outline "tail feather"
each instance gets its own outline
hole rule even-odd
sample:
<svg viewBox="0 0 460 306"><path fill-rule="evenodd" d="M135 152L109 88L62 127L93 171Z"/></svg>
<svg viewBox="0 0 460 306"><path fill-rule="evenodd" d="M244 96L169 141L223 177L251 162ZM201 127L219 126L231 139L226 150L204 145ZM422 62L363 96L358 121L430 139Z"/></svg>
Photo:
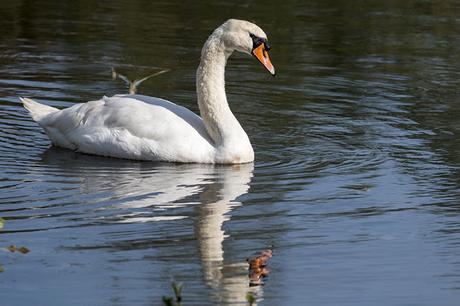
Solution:
<svg viewBox="0 0 460 306"><path fill-rule="evenodd" d="M20 97L20 101L22 102L24 107L28 110L32 117L35 121L40 121L43 117L47 115L55 112L59 110L58 109L53 107L48 106L34 101L34 100L28 98L24 98Z"/></svg>

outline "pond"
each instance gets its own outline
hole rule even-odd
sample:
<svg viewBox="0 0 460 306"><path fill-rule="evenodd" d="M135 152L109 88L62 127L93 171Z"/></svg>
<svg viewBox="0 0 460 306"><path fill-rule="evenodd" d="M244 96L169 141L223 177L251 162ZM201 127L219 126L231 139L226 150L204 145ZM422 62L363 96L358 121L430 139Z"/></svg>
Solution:
<svg viewBox="0 0 460 306"><path fill-rule="evenodd" d="M184 305L247 305L245 295L251 291L261 305L459 305L460 288L460 4L456 1L295 1L79 1L3 1L0 15L0 217L6 221L0 233L0 247L25 246L31 251L27 254L0 252L0 304L11 305L162 305L162 295L172 295L171 281L182 282ZM267 32L272 48L270 55L278 73L273 79L255 59L239 54L232 55L226 70L226 89L231 108L251 139L256 157L255 163L233 166L141 162L92 156L52 147L50 141L19 103L19 96L34 98L45 104L60 108L128 91L124 82L110 78L111 66L134 80L164 68L172 70L140 84L139 93L164 98L196 111L195 76L202 45L211 31L230 17L254 21ZM273 252L264 286L249 287L247 258L269 247Z"/></svg>

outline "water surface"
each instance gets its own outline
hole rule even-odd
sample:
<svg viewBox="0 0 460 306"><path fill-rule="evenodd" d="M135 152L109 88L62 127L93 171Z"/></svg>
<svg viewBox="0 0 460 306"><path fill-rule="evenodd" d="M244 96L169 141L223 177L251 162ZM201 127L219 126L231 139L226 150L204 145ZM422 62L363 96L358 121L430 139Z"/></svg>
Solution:
<svg viewBox="0 0 460 306"><path fill-rule="evenodd" d="M161 305L161 295L171 295L170 282L174 280L184 283L184 305L215 305L244 304L246 292L253 292L264 305L457 305L460 297L460 120L459 94L460 82L460 5L455 1L385 1L384 5L373 1L254 1L237 3L222 1L97 1L3 1L0 12L0 216L7 221L0 235L0 246L26 246L32 251L27 254L0 252L0 299L4 305ZM230 17L253 20L267 32L272 46L271 57L279 75L273 79L254 59L241 55L232 56L227 67L227 91L231 107L249 135L257 155L255 164L234 166L187 165L130 161L84 155L51 147L49 140L18 103L18 96L30 97L59 108L127 91L123 83L110 79L110 66L132 78L144 76L162 67L172 71L142 84L139 93L165 98L197 111L194 81L202 44L213 29ZM264 287L249 287L246 257L273 245L269 276Z"/></svg>

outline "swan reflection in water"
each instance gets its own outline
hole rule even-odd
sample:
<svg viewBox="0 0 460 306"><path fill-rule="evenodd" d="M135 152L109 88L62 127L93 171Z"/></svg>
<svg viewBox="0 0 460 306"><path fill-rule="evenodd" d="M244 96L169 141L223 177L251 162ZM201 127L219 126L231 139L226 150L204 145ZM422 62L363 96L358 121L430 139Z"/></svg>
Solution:
<svg viewBox="0 0 460 306"><path fill-rule="evenodd" d="M177 164L138 162L84 155L50 147L42 156L42 162L61 176L77 178L80 193L95 195L99 198L85 217L102 222L119 223L136 223L169 221L188 218L187 214L183 215L173 214L174 209L189 206L193 207L193 229L197 242L205 283L217 292L219 301L225 302L242 302L249 291L261 298L262 292L260 287L249 287L248 266L245 260L247 253L243 251L239 263L228 263L224 260L225 254L223 242L230 235L223 230L223 223L231 219L230 212L241 203L234 200L248 192L254 168L253 164L245 164L230 166L224 166L189 164Z"/></svg>

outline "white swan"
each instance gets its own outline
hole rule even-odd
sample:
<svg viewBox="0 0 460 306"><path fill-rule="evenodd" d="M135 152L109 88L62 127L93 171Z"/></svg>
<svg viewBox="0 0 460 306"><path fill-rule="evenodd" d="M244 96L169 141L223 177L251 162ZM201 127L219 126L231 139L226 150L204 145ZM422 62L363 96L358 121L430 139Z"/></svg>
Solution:
<svg viewBox="0 0 460 306"><path fill-rule="evenodd" d="M30 112L32 117L45 131L54 145L91 154L130 159L177 162L216 163L232 164L253 162L254 153L247 135L229 108L225 91L225 66L228 58L234 50L253 55L274 75L275 71L267 52L270 48L268 44L266 34L256 25L246 21L230 19L215 30L206 41L202 50L200 64L198 68L196 81L198 105L200 110L201 118L191 111L183 107L162 99L139 95L120 95L80 104L61 110L41 104L26 98L21 98L23 105Z"/></svg>

